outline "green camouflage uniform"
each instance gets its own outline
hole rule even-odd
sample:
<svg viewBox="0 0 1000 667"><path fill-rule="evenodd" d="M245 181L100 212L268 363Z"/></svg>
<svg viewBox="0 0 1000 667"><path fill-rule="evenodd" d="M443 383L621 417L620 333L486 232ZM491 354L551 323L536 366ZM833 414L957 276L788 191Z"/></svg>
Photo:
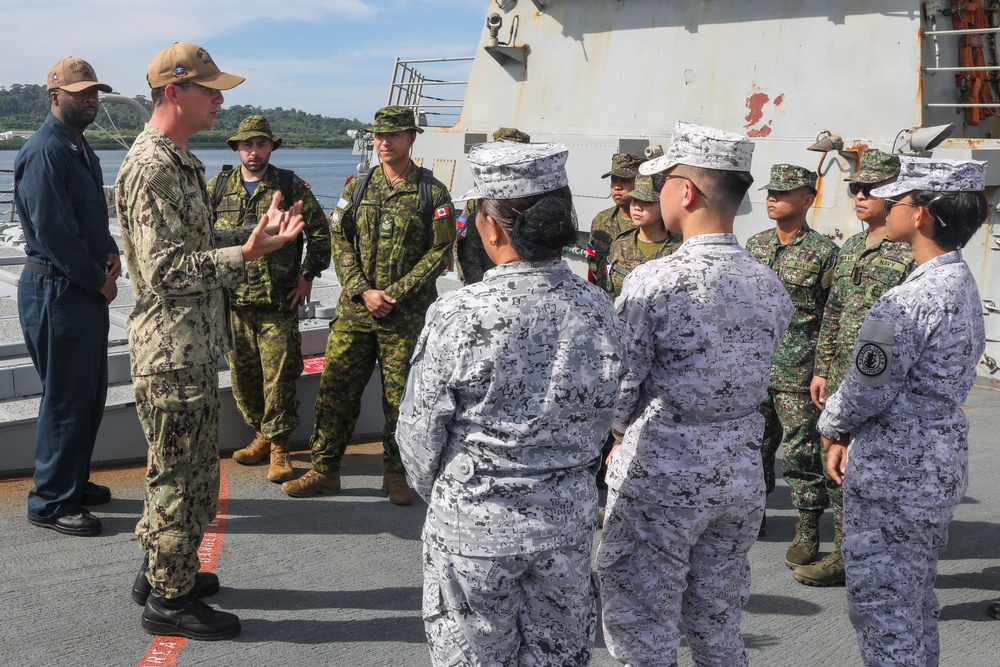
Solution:
<svg viewBox="0 0 1000 667"><path fill-rule="evenodd" d="M661 247L648 258L643 255L638 245L638 228L619 236L612 244L609 253L605 288L613 301L619 296L626 276L636 267L648 261L668 256L680 247L683 238L670 232Z"/></svg>
<svg viewBox="0 0 1000 667"><path fill-rule="evenodd" d="M116 199L125 257L136 300L127 325L138 414L149 445L144 512L134 531L149 560L148 576L154 589L173 599L189 592L199 569L197 551L207 525L215 518L218 494L218 359L228 348L223 287L235 288L245 276L241 245L249 236L249 230L214 231L202 163L155 127L147 124L126 156L118 175Z"/></svg>
<svg viewBox="0 0 1000 667"><path fill-rule="evenodd" d="M625 278L634 268L648 261L668 256L680 247L683 240L679 235L669 232L661 247L649 257L644 256L638 244L639 228L633 225L633 229L618 236L611 245L605 270L605 288L613 301L620 295ZM659 193L664 181L662 173L654 176L636 176L635 188L632 193L634 200L653 203L659 202Z"/></svg>
<svg viewBox="0 0 1000 667"><path fill-rule="evenodd" d="M457 223L457 232L454 247L454 266L463 286L481 281L484 273L495 265L485 252L482 239L476 226L477 206L476 200L467 201ZM530 143L530 135L515 128L500 127L492 136L494 141L512 141L520 143Z"/></svg>
<svg viewBox="0 0 1000 667"><path fill-rule="evenodd" d="M313 470L328 474L338 472L343 455L359 415L361 397L377 360L381 376L385 422L383 433L384 463L386 472L404 472L395 435L399 405L409 372L410 358L423 325L426 310L436 297L436 281L449 259L455 236L455 217L451 198L445 186L435 179L432 186L433 218L429 225L425 224L418 209L420 173L415 164L407 178L392 189L378 165L356 212L353 207L353 193L361 178L348 184L332 215L333 260L342 289L328 341L316 406L316 425L311 441ZM366 309L361 295L368 289L382 289L397 302L386 317L373 318Z"/></svg>
<svg viewBox="0 0 1000 667"><path fill-rule="evenodd" d="M872 305L889 289L902 283L917 265L909 244L892 242L884 238L870 248L866 247L868 232L864 231L849 238L842 246L835 269L834 278L817 343L814 375L826 378L826 397L831 396L839 387L853 364L853 350L858 333ZM865 150L858 171L849 181L864 184L878 183L899 174L899 157L876 150ZM839 525L843 502L842 487L828 478L827 487L835 523Z"/></svg>
<svg viewBox="0 0 1000 667"><path fill-rule="evenodd" d="M297 285L300 257L297 245L290 243L277 251L247 263L245 280L239 287L228 292L230 327L233 348L226 356L232 375L233 395L246 424L263 433L270 440L295 429L299 422L296 382L303 369L297 307L289 303L287 296ZM215 212L217 229L229 229L255 225L269 207L275 191L280 191L278 169L269 165L253 194L249 195L243 184L240 169L235 169L224 186L224 193ZM306 183L297 176L292 176L292 202L302 200L306 247L300 270L316 276L329 266L331 249L328 219ZM217 177L207 184L211 200L215 201ZM281 209L286 210L289 202L282 202Z"/></svg>
<svg viewBox="0 0 1000 667"><path fill-rule="evenodd" d="M588 259L589 269L594 283L607 290L607 282L606 263L612 242L619 236L632 230L634 226L630 217L622 217L618 205L597 213L591 224ZM645 160L641 156L623 153L612 156L612 168L601 177L606 178L614 176L634 179L638 174L638 166Z"/></svg>
<svg viewBox="0 0 1000 667"><path fill-rule="evenodd" d="M760 409L765 418L765 430L761 446L767 494L773 491L775 482L774 466L777 449L784 442L783 477L791 488L793 505L800 510L820 511L828 506L828 497L822 464L821 441L816 425L820 412L812 403L809 392L812 377L816 343L838 256L838 247L806 224L787 245L780 245L775 228L749 238L746 247L748 251L775 271L788 291L794 306L792 320L773 359L768 396ZM791 177L806 178L792 170L791 176L775 173L772 168L772 181L764 188L790 190L795 182Z"/></svg>

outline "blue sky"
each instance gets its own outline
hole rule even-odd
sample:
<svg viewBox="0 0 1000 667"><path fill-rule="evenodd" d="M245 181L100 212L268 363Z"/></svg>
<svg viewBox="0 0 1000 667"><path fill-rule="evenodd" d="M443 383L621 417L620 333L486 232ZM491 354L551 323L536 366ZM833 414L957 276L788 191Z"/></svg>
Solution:
<svg viewBox="0 0 1000 667"><path fill-rule="evenodd" d="M150 2L146 0L36 0L3 7L4 39L0 41L0 87L22 82L43 84L47 70L64 56L75 55L90 61L101 80L125 95L148 94L145 72L154 54L174 41L190 41L204 47L223 70L246 77L246 83L226 93L226 103L291 108L331 116L370 120L375 110L386 103L395 59L472 56L480 39L491 0L245 0L241 2L179 0ZM464 79L470 65L458 64L424 72L428 77Z"/></svg>

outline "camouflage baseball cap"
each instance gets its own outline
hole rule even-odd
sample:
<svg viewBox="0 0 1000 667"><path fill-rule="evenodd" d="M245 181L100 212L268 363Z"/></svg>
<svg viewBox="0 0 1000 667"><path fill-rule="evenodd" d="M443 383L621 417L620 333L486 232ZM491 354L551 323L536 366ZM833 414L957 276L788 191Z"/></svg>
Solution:
<svg viewBox="0 0 1000 667"><path fill-rule="evenodd" d="M638 155L626 153L618 153L613 155L612 160L612 167L607 173L603 174L601 178L607 178L611 176L615 176L623 178L635 178L638 174L639 165L643 162L645 158Z"/></svg>
<svg viewBox="0 0 1000 667"><path fill-rule="evenodd" d="M386 106L376 112L374 124L365 128L366 131L373 133L388 133L413 130L421 134L424 130L416 125L413 108L401 106Z"/></svg>
<svg viewBox="0 0 1000 667"><path fill-rule="evenodd" d="M78 57L71 56L62 60L51 68L48 73L46 82L47 90L60 89L70 92L80 92L95 85L99 91L107 93L112 91L111 86L98 82L95 72L88 62Z"/></svg>
<svg viewBox="0 0 1000 667"><path fill-rule="evenodd" d="M643 163L639 169L639 173L649 175L665 171L677 165L684 165L719 170L750 172L754 143L745 136L710 127L678 121L675 126L671 144L666 154Z"/></svg>
<svg viewBox="0 0 1000 667"><path fill-rule="evenodd" d="M469 153L468 162L473 175L475 187L456 200L461 201L476 199L513 199L548 193L569 185L565 166L569 151L564 144L542 143L524 144L508 141L495 141L474 145Z"/></svg>
<svg viewBox="0 0 1000 667"><path fill-rule="evenodd" d="M788 164L776 164L771 167L770 174L770 181L759 189L777 191L790 191L805 187L810 187L815 189L818 177L816 173L799 166Z"/></svg>
<svg viewBox="0 0 1000 667"><path fill-rule="evenodd" d="M147 74L147 81L151 89L161 88L169 84L194 83L216 90L229 90L244 82L245 78L222 72L214 62L208 52L201 47L192 43L176 42L158 53L150 64Z"/></svg>
<svg viewBox="0 0 1000 667"><path fill-rule="evenodd" d="M501 127L493 133L492 137L494 141L506 140L521 143L530 143L531 140L529 135L515 128Z"/></svg>
<svg viewBox="0 0 1000 667"><path fill-rule="evenodd" d="M890 197L917 190L948 192L963 192L982 191L985 186L985 177L987 162L974 160L953 160L938 158L921 158L902 155L900 159L900 171L897 181L872 190L872 196L882 198Z"/></svg>
<svg viewBox="0 0 1000 667"><path fill-rule="evenodd" d="M644 202L659 202L659 192L662 187L664 180L663 175L658 174L654 175L638 175L635 180L635 188L629 193L632 199Z"/></svg>
<svg viewBox="0 0 1000 667"><path fill-rule="evenodd" d="M852 176L844 180L854 183L870 184L897 177L900 169L900 163L899 156L890 154L877 149L865 149L862 154L857 172Z"/></svg>
<svg viewBox="0 0 1000 667"><path fill-rule="evenodd" d="M262 115L251 115L242 121L238 129L237 134L227 140L227 143L232 150L237 150L239 141L246 140L254 137L263 136L272 140L272 150L278 149L282 143L281 137L273 134L270 124Z"/></svg>

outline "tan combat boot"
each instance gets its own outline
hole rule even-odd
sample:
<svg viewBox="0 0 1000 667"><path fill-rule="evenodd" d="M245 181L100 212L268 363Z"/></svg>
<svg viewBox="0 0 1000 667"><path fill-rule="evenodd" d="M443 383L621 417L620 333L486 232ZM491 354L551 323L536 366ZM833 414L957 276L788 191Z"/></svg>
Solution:
<svg viewBox="0 0 1000 667"><path fill-rule="evenodd" d="M233 452L232 459L238 463L244 465L253 465L262 462L269 454L271 447L270 442L259 429L257 430L254 440L245 448Z"/></svg>
<svg viewBox="0 0 1000 667"><path fill-rule="evenodd" d="M817 563L809 565L802 565L795 568L793 575L794 579L806 585L820 587L827 587L846 583L845 567L841 550L843 538L843 531L841 526L836 526L836 534L834 550L824 558Z"/></svg>
<svg viewBox="0 0 1000 667"><path fill-rule="evenodd" d="M308 497L319 494L326 494L330 495L339 494L341 490L340 475L336 473L326 474L311 470L297 480L287 481L282 484L281 488L288 496L299 498Z"/></svg>
<svg viewBox="0 0 1000 667"><path fill-rule="evenodd" d="M291 480L294 476L294 471L289 460L290 452L289 434L285 433L275 437L270 444L270 464L267 475L268 480L276 483Z"/></svg>
<svg viewBox="0 0 1000 667"><path fill-rule="evenodd" d="M382 490L388 492L388 499L392 504L401 505L410 505L413 501L413 493L407 483L405 473L397 472L389 472L384 472Z"/></svg>
<svg viewBox="0 0 1000 667"><path fill-rule="evenodd" d="M789 568L794 569L798 566L812 564L817 558L819 547L819 535L818 526L822 511L800 511L796 527L796 537L786 552L785 561Z"/></svg>

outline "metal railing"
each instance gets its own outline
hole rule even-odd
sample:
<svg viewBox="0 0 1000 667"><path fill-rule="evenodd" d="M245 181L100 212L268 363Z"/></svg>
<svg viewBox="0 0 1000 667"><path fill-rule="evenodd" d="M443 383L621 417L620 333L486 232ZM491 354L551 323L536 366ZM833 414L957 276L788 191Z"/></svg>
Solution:
<svg viewBox="0 0 1000 667"><path fill-rule="evenodd" d="M457 99L445 98L442 91L439 96L431 94L427 89L431 88L443 91L456 86L467 86L468 80L451 80L443 78L431 78L413 65L439 65L445 63L470 62L475 57L454 57L452 58L414 59L406 60L396 58L387 104L405 106L413 109L419 125L427 125L427 116L452 117L457 118L461 111L464 101L464 87L461 91L461 97ZM454 124L448 121L447 125Z"/></svg>

